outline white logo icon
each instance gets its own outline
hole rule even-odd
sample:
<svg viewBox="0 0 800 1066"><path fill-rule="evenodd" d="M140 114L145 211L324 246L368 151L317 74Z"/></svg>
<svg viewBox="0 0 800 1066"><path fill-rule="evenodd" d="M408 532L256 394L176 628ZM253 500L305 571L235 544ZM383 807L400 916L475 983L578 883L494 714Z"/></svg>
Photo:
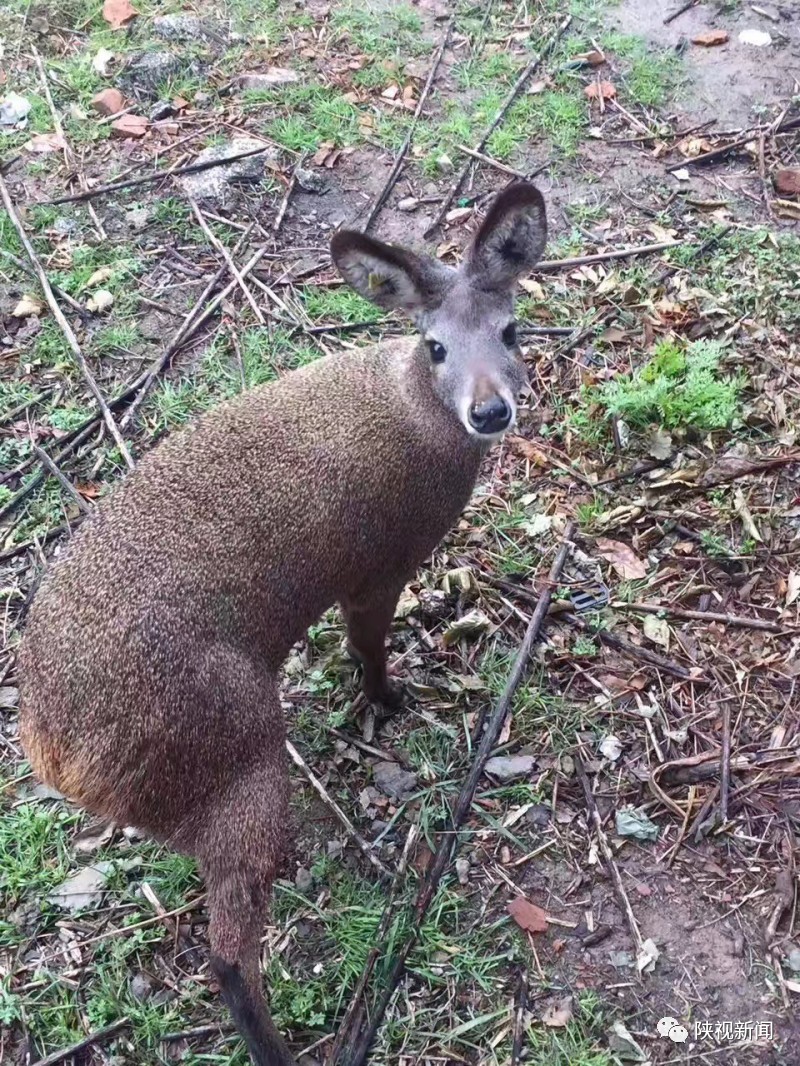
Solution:
<svg viewBox="0 0 800 1066"><path fill-rule="evenodd" d="M667 1037L675 1043L684 1043L688 1038L688 1030L675 1019L667 1016L659 1020L657 1024L657 1031L663 1037Z"/></svg>

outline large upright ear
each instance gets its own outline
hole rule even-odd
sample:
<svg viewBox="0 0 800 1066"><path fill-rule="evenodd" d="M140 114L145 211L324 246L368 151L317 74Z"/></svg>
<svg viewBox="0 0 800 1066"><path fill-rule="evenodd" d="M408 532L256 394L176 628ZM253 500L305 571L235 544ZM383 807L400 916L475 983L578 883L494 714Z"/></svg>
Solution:
<svg viewBox="0 0 800 1066"><path fill-rule="evenodd" d="M413 315L440 302L443 285L442 271L434 261L420 257L405 249L389 245L356 231L341 230L334 235L331 242L331 253L337 268L346 282L363 297L385 309L401 309Z"/></svg>
<svg viewBox="0 0 800 1066"><path fill-rule="evenodd" d="M510 186L497 196L473 242L466 259L465 267L476 284L488 290L511 288L516 279L532 269L540 258L547 240L547 226L544 200L538 189L530 184L521 182Z"/></svg>

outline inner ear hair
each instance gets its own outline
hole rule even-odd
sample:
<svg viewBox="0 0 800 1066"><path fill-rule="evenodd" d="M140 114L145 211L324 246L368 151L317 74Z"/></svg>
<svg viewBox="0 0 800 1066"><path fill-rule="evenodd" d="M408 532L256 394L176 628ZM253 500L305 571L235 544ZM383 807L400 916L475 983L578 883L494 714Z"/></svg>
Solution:
<svg viewBox="0 0 800 1066"><path fill-rule="evenodd" d="M541 255L547 239L547 226L544 200L538 189L529 183L520 182L507 187L495 200L475 237L466 260L466 265L476 284L491 289L511 286L517 278L534 267Z"/></svg>
<svg viewBox="0 0 800 1066"><path fill-rule="evenodd" d="M363 297L386 309L402 309L412 314L436 302L440 293L440 276L434 263L403 248L387 244L357 231L343 230L336 233L331 240L331 251L334 262L345 281Z"/></svg>

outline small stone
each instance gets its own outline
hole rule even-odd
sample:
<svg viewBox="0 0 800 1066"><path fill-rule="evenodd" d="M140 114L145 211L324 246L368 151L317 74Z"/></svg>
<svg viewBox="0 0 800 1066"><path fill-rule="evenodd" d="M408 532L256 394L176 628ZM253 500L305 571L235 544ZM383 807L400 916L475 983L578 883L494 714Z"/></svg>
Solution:
<svg viewBox="0 0 800 1066"><path fill-rule="evenodd" d="M125 114L111 123L111 130L113 135L123 138L130 138L139 139L145 136L149 127L149 122L146 117L132 114Z"/></svg>
<svg viewBox="0 0 800 1066"><path fill-rule="evenodd" d="M790 968L796 973L800 973L800 947L794 944L789 944L786 953L786 960Z"/></svg>
<svg viewBox="0 0 800 1066"><path fill-rule="evenodd" d="M179 13L159 16L154 17L152 25L154 34L166 41L175 42L182 42L205 39L222 36L221 31L218 27L204 19L188 14Z"/></svg>
<svg viewBox="0 0 800 1066"><path fill-rule="evenodd" d="M140 232L147 226L154 216L152 210L146 206L138 206L129 209L125 215L126 222L129 227L136 232Z"/></svg>
<svg viewBox="0 0 800 1066"><path fill-rule="evenodd" d="M92 98L91 105L92 109L98 114L105 117L118 113L124 109L126 105L124 94L115 88L109 87L99 92Z"/></svg>
<svg viewBox="0 0 800 1066"><path fill-rule="evenodd" d="M455 604L455 598L450 596L443 590L422 588L417 596L423 616L434 621L440 621L448 617L452 614Z"/></svg>
<svg viewBox="0 0 800 1066"><path fill-rule="evenodd" d="M68 911L73 912L89 907L99 902L102 897L106 874L111 868L113 864L109 862L99 862L93 865L85 867L72 876L68 878L48 895L48 901L54 905Z"/></svg>
<svg viewBox="0 0 800 1066"><path fill-rule="evenodd" d="M263 179L267 160L275 161L277 157L275 149L254 138L240 136L208 148L199 154L194 162L201 163L225 159L248 151L259 150L257 153L195 173L184 176L181 181L185 193L193 199L201 201L213 201L223 205L230 199L237 184L258 182Z"/></svg>
<svg viewBox="0 0 800 1066"><path fill-rule="evenodd" d="M328 189L329 182L324 174L314 169L298 167L294 171L296 180L300 187L304 190L311 193L318 194L324 193Z"/></svg>
<svg viewBox="0 0 800 1066"><path fill-rule="evenodd" d="M199 90L193 94L193 102L199 106L207 105L211 100L211 95L208 91Z"/></svg>
<svg viewBox="0 0 800 1066"><path fill-rule="evenodd" d="M341 857L343 853L343 846L341 842L337 840L332 840L327 843L326 850L327 857L333 859L337 859Z"/></svg>
<svg viewBox="0 0 800 1066"><path fill-rule="evenodd" d="M161 121L170 117L176 113L174 106L170 100L159 100L151 109L149 113L149 118L151 122Z"/></svg>
<svg viewBox="0 0 800 1066"><path fill-rule="evenodd" d="M17 706L19 699L19 689L12 686L4 686L0 688L0 708L5 709L10 709Z"/></svg>
<svg viewBox="0 0 800 1066"><path fill-rule="evenodd" d="M531 773L536 764L532 755L517 755L515 756L498 756L489 759L486 764L486 773L504 783L526 777Z"/></svg>
<svg viewBox="0 0 800 1066"><path fill-rule="evenodd" d="M455 867L459 883L462 885L466 886L469 881L470 863L468 859L463 857L456 858Z"/></svg>
<svg viewBox="0 0 800 1066"><path fill-rule="evenodd" d="M142 972L137 972L130 981L130 991L133 998L140 1002L149 999L153 992L153 984L150 978Z"/></svg>
<svg viewBox="0 0 800 1066"><path fill-rule="evenodd" d="M296 83L300 80L297 71L288 68L270 67L264 72L245 72L238 76L237 81L238 87L243 90L267 90L278 86Z"/></svg>
<svg viewBox="0 0 800 1066"><path fill-rule="evenodd" d="M296 888L303 893L307 892L311 889L313 882L313 878L311 872L307 869L303 867L299 867L296 872L295 881Z"/></svg>
<svg viewBox="0 0 800 1066"><path fill-rule="evenodd" d="M439 170L445 173L451 173L454 169L454 164L451 158L446 153L442 153L435 160L437 166Z"/></svg>
<svg viewBox="0 0 800 1066"><path fill-rule="evenodd" d="M551 812L550 808L543 804L533 804L528 810L524 816L529 824L538 828L544 828L550 823L551 817Z"/></svg>
<svg viewBox="0 0 800 1066"><path fill-rule="evenodd" d="M118 80L122 90L138 97L156 97L167 82L184 72L192 72L192 64L168 51L137 53L132 58Z"/></svg>
<svg viewBox="0 0 800 1066"><path fill-rule="evenodd" d="M413 773L405 770L395 762L378 762L373 769L373 780L375 785L382 793L399 802L405 801L417 788L417 776Z"/></svg>
<svg viewBox="0 0 800 1066"><path fill-rule="evenodd" d="M416 210L420 203L419 199L412 197L407 197L400 200L397 205L397 209L402 212L412 212Z"/></svg>

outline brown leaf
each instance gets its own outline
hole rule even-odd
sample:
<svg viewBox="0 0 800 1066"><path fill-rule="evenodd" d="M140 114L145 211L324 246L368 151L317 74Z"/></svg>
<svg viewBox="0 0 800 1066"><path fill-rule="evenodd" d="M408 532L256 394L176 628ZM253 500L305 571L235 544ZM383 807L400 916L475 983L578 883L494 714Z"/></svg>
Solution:
<svg viewBox="0 0 800 1066"><path fill-rule="evenodd" d="M113 29L119 29L123 27L140 13L133 8L129 0L104 0L102 12L103 18Z"/></svg>
<svg viewBox="0 0 800 1066"><path fill-rule="evenodd" d="M60 134L54 132L52 133L35 134L24 146L25 150L29 151L36 154L45 154L57 151L64 150L66 146L64 141Z"/></svg>
<svg viewBox="0 0 800 1066"><path fill-rule="evenodd" d="M594 82L586 86L584 90L585 95L590 99L595 99L612 100L616 95L616 89L612 82L606 81Z"/></svg>
<svg viewBox="0 0 800 1066"><path fill-rule="evenodd" d="M102 116L106 117L121 112L125 107L125 98L121 92L115 88L109 87L96 94L92 99L91 104L93 110Z"/></svg>
<svg viewBox="0 0 800 1066"><path fill-rule="evenodd" d="M778 168L773 175L773 182L777 191L783 195L792 196L796 196L800 195L800 168Z"/></svg>
<svg viewBox="0 0 800 1066"><path fill-rule="evenodd" d="M125 114L110 124L113 132L122 137L127 138L140 138L145 136L149 127L149 122L146 117L129 114Z"/></svg>
<svg viewBox="0 0 800 1066"><path fill-rule="evenodd" d="M647 572L645 564L633 551L629 546L621 542L607 538L599 538L596 545L598 553L602 558L608 561L622 578L626 580L632 580L644 578Z"/></svg>
<svg viewBox="0 0 800 1066"><path fill-rule="evenodd" d="M509 914L521 929L534 933L545 933L548 927L546 917L546 912L523 897L516 897L506 905Z"/></svg>
<svg viewBox="0 0 800 1066"><path fill-rule="evenodd" d="M719 29L704 32L692 38L692 43L705 47L712 47L721 45L729 41L729 35L727 31Z"/></svg>
<svg viewBox="0 0 800 1066"><path fill-rule="evenodd" d="M573 1018L572 998L568 996L563 999L557 1001L549 1006L542 1015L542 1021L547 1027L556 1028L566 1027Z"/></svg>

